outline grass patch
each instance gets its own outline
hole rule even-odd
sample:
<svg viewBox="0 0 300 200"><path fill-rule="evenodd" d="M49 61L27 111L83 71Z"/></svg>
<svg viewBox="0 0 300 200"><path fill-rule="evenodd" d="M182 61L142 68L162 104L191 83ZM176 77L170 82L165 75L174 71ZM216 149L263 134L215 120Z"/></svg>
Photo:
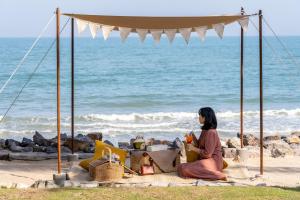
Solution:
<svg viewBox="0 0 300 200"><path fill-rule="evenodd" d="M143 199L148 200L162 199L167 200L176 200L181 199L185 200L212 199L218 200L223 199L235 199L250 200L254 199L273 200L279 200L286 199L291 200L295 199L300 200L300 188L294 188L291 189L287 188L257 187L169 187L167 188L106 188L84 189L65 189L67 188L59 189L44 190L32 189L21 190L13 189L0 189L0 199L11 200L23 199L38 200L53 200L64 199L68 200L95 199L99 199L103 200L110 199L118 200L122 199L131 200Z"/></svg>

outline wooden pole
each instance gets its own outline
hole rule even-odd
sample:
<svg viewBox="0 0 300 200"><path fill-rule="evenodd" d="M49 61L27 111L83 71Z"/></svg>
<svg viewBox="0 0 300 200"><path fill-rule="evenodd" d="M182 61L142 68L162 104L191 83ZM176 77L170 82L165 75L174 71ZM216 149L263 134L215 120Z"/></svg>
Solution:
<svg viewBox="0 0 300 200"><path fill-rule="evenodd" d="M71 21L71 125L72 143L72 154L74 154L74 18L72 18Z"/></svg>
<svg viewBox="0 0 300 200"><path fill-rule="evenodd" d="M260 174L263 175L263 58L262 49L263 51L262 40L262 16L263 18L262 12L263 11L259 10L259 54L260 62L259 60L260 68Z"/></svg>
<svg viewBox="0 0 300 200"><path fill-rule="evenodd" d="M57 165L58 173L59 175L61 172L61 152L60 139L61 141L60 132L61 132L60 128L60 11L58 7L56 10L56 58L57 64L56 62L57 68L57 91L57 153L57 161L58 167Z"/></svg>
<svg viewBox="0 0 300 200"><path fill-rule="evenodd" d="M240 54L241 52L240 59L240 138L241 148L243 148L244 147L243 142L243 104L244 90L243 92L244 86L243 87L244 82L243 78L244 72L244 31L242 27L241 28L241 41L240 43L241 47L240 47L241 49ZM241 15L244 15L244 10L242 6L241 11Z"/></svg>

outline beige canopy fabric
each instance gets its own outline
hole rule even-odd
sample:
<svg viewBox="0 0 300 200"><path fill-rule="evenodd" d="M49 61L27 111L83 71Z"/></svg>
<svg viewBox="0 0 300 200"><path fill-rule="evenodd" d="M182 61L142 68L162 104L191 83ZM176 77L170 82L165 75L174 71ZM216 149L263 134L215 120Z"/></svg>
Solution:
<svg viewBox="0 0 300 200"><path fill-rule="evenodd" d="M68 14L66 13L62 15L71 17L77 20L77 24L79 33L83 31L88 26L90 30L93 38L96 37L98 30L102 29L103 36L105 41L113 30L119 31L123 42L131 32L136 32L143 42L149 32L157 43L159 42L162 34L166 34L170 42L172 42L177 32L178 34L179 32L188 44L191 32L196 32L203 41L205 37L206 30L210 29L214 29L219 37L222 39L225 25L235 22L239 22L239 23L245 31L248 25L249 15L233 15L211 16L196 16L174 17L133 16L113 16L97 15L75 14Z"/></svg>

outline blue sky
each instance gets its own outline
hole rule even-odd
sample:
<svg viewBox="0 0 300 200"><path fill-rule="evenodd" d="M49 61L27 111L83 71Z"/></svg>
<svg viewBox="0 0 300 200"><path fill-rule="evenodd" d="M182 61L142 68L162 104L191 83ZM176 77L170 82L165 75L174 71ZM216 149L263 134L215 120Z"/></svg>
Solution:
<svg viewBox="0 0 300 200"><path fill-rule="evenodd" d="M0 0L0 24L1 26L0 37L36 37L54 12L56 7L60 7L62 12L79 13L117 15L140 15L163 16L193 16L210 15L232 13L236 13L240 11L242 5L248 13L254 13L262 9L265 17L273 27L276 32L280 35L300 35L300 27L295 25L299 23L296 19L300 19L300 14L299 10L300 4L300 0L275 0L271 1L263 0ZM225 35L238 35L239 33L237 24L225 28ZM52 23L46 36L54 36L56 24ZM247 35L256 35L255 29L251 26ZM265 36L271 33L265 29ZM256 22L258 18L252 18ZM88 32L82 35L87 36ZM209 33L211 36L215 33Z"/></svg>

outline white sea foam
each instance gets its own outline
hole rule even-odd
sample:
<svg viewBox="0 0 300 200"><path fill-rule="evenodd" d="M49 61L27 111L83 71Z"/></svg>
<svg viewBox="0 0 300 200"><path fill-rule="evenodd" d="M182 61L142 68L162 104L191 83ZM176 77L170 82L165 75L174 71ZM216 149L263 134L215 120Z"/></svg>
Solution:
<svg viewBox="0 0 300 200"><path fill-rule="evenodd" d="M197 117L197 113L181 112L159 112L155 113L145 113L117 114L89 114L75 117L75 130L79 133L85 133L93 131L100 131L112 137L116 137L131 136L141 134L157 137L163 136L172 138L174 136L182 135L191 130L199 130L200 128ZM14 138L31 137L34 133L35 129L46 135L46 137L52 137L56 135L56 118L52 117L9 117L4 120L0 126L0 138ZM277 110L264 110L264 131L266 135L276 133L283 134L287 134L293 131L300 130L300 108L292 110L283 109ZM240 112L226 111L224 112L217 112L218 124L219 133L223 136L232 136L239 132L239 122ZM244 122L245 132L259 134L259 111L244 111ZM66 117L61 120L62 132L70 133L70 117Z"/></svg>

